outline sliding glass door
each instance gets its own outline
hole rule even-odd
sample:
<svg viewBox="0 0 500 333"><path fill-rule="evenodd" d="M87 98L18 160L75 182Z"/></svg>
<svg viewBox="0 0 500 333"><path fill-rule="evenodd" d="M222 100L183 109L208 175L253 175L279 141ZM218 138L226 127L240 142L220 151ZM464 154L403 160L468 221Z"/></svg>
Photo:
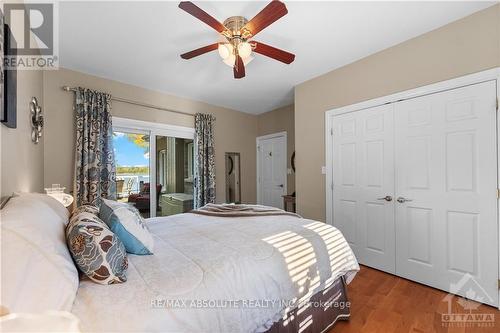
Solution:
<svg viewBox="0 0 500 333"><path fill-rule="evenodd" d="M117 174L117 197L119 201L126 202L136 207L143 217L167 216L187 212L193 208L193 192L194 148L193 143L194 129L190 128L158 124L113 117L113 137Z"/></svg>
<svg viewBox="0 0 500 333"><path fill-rule="evenodd" d="M116 192L117 200L121 202L127 202L137 208L143 217L151 217L150 210L150 138L149 133L135 131L124 129L113 131L113 144L115 153L116 173Z"/></svg>
<svg viewBox="0 0 500 333"><path fill-rule="evenodd" d="M193 140L166 136L156 136L156 147L157 157L156 162L157 188L159 208L158 206L157 216L165 216L188 212L193 208Z"/></svg>

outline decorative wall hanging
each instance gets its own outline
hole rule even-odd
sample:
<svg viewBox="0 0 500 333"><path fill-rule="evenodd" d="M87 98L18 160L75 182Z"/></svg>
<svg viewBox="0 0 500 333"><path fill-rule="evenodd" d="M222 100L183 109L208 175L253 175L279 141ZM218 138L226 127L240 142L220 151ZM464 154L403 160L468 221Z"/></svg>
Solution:
<svg viewBox="0 0 500 333"><path fill-rule="evenodd" d="M42 135L43 125L43 119L42 110L38 103L36 97L32 97L32 99L30 103L30 115L32 131L31 135L33 143L37 144Z"/></svg>

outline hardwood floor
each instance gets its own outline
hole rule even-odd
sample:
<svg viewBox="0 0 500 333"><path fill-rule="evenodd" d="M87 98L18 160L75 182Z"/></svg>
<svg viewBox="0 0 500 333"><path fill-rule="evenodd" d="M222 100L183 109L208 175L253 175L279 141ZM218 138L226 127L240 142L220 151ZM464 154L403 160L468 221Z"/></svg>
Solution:
<svg viewBox="0 0 500 333"><path fill-rule="evenodd" d="M351 316L349 321L339 321L328 333L341 333L348 332L359 333L363 332L400 333L408 332L467 333L500 332L500 312L495 308L453 296L451 302L451 313L458 314L472 314L478 318L485 318L494 322L481 321L480 323L450 324L442 321L442 314L448 314L448 302L444 299L448 293L373 269L364 266L348 287L348 296L351 303ZM486 316L477 317L482 314Z"/></svg>

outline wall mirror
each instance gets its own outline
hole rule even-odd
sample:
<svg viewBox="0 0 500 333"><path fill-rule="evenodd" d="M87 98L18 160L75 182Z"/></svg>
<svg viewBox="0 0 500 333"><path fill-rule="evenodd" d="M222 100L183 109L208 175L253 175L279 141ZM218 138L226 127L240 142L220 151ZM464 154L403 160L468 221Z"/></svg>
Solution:
<svg viewBox="0 0 500 333"><path fill-rule="evenodd" d="M241 189L240 184L241 184L240 161L240 153L234 152L226 152L225 155L226 196L226 203L241 203Z"/></svg>

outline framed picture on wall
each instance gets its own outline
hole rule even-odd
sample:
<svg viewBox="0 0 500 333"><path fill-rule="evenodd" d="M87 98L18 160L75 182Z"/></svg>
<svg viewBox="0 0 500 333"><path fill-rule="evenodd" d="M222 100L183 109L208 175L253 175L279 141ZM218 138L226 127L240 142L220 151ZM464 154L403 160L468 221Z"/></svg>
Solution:
<svg viewBox="0 0 500 333"><path fill-rule="evenodd" d="M10 128L16 128L17 124L17 70L14 68L6 68L5 63L2 58L2 66L1 70L2 76L2 99L1 120L2 124ZM17 55L16 42L8 25L4 23L2 25L2 53L3 57L9 56L10 57L16 57Z"/></svg>

